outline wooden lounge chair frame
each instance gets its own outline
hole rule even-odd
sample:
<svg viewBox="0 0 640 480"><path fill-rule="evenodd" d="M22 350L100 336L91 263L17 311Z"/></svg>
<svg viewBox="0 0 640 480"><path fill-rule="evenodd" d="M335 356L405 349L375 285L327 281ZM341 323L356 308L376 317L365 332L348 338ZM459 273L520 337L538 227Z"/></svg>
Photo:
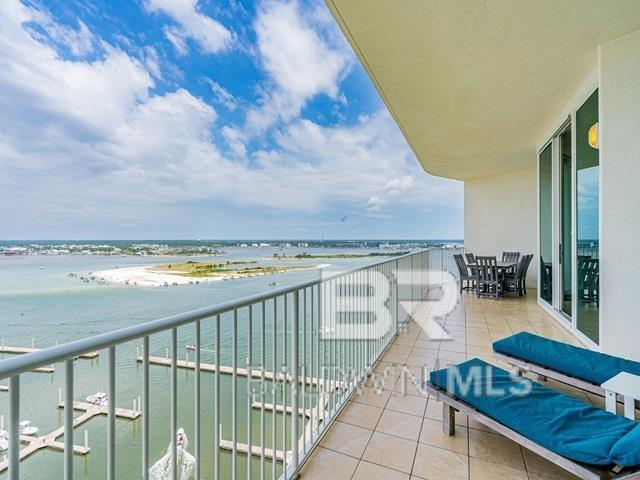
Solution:
<svg viewBox="0 0 640 480"><path fill-rule="evenodd" d="M626 469L620 469L616 467L612 469L607 469L576 462L560 455L534 442L499 422L481 412L465 402L458 399L451 395L445 390L427 381L425 385L425 390L443 404L443 416L442 420L444 433L450 436L455 435L455 415L457 411L479 422L560 467L584 480L640 480L640 468Z"/></svg>
<svg viewBox="0 0 640 480"><path fill-rule="evenodd" d="M536 374L539 380L544 381L549 378L559 382L594 394L602 397L606 396L605 391L601 386L551 369L532 362L527 361L518 357L494 351L493 354L496 359L504 362L512 366L518 375L523 377L523 373L528 372ZM618 403L623 403L623 397L617 396ZM636 400L636 408L640 409L640 400Z"/></svg>

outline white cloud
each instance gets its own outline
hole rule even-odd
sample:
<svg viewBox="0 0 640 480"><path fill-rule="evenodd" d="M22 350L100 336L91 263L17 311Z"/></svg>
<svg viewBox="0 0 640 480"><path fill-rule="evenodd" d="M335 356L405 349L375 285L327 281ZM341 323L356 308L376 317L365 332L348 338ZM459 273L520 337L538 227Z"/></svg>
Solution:
<svg viewBox="0 0 640 480"><path fill-rule="evenodd" d="M238 104L236 100L232 94L218 83L212 80L207 79L213 93L214 93L216 101L222 105L229 110L233 111L238 108Z"/></svg>
<svg viewBox="0 0 640 480"><path fill-rule="evenodd" d="M309 22L318 17L317 10L303 12L297 2L270 1L261 3L254 26L256 32L259 61L272 83L267 86L260 101L262 105L249 110L247 114L247 126L248 134L261 133L278 120L288 121L298 116L301 110L309 99L319 94L325 94L334 99L340 99L339 83L351 66L352 55L342 37L333 30L328 32L314 29Z"/></svg>
<svg viewBox="0 0 640 480"><path fill-rule="evenodd" d="M38 11L15 0L5 0L0 3L0 54L4 68L0 70L0 179L0 239L10 236L1 230L24 223L26 219L76 225L97 219L112 225L143 224L153 218L160 222L181 206L206 201L248 209L306 214L338 209L351 217L389 210L395 205L449 204L459 198L459 185L423 174L391 117L384 110L361 118L353 125L324 127L305 119L292 120L274 129L275 146L249 154L240 129L230 125L219 126L215 109L183 88L159 96L150 93L154 83L146 65L103 42L104 57L91 62L62 59L53 47L30 35L24 24L36 20ZM217 128L234 153L228 157L216 146L212 132ZM205 213L213 215L221 208L213 207Z"/></svg>
<svg viewBox="0 0 640 480"><path fill-rule="evenodd" d="M45 10L32 10L32 21L41 29L31 29L31 34L43 40L47 38L53 43L68 48L71 54L78 57L88 54L94 49L94 38L88 27L82 21L78 21L78 30L56 23L52 18L49 12Z"/></svg>
<svg viewBox="0 0 640 480"><path fill-rule="evenodd" d="M180 54L186 54L188 50L187 39L191 38L198 44L202 51L209 53L217 53L228 47L232 38L231 32L216 20L200 12L197 0L145 0L145 8L152 13L160 12L170 17L176 24L164 29L165 35Z"/></svg>

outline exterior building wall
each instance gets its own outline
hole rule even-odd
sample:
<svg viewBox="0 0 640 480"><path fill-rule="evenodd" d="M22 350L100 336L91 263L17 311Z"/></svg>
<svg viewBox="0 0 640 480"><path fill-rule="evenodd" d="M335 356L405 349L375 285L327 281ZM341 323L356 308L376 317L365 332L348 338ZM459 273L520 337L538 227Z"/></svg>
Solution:
<svg viewBox="0 0 640 480"><path fill-rule="evenodd" d="M538 267L537 242L537 171L535 167L530 169L520 170L473 180L465 181L464 192L464 241L466 251L479 255L495 255L500 258L503 251L519 251L523 254L535 254L527 275L527 289L532 288L528 295L535 295ZM535 153L532 153L532 164L535 164Z"/></svg>
<svg viewBox="0 0 640 480"><path fill-rule="evenodd" d="M638 297L640 290L640 53L640 30L599 47L600 118L601 200L600 292L601 344L603 351L640 360L640 317Z"/></svg>

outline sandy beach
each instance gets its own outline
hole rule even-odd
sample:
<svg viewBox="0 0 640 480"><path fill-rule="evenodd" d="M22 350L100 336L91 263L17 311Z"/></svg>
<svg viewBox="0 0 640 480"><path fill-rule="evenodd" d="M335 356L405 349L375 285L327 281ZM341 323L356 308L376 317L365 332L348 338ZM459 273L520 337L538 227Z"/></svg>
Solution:
<svg viewBox="0 0 640 480"><path fill-rule="evenodd" d="M192 277L180 275L159 269L163 265L150 265L146 266L126 267L91 272L83 275L93 277L96 281L103 281L108 284L121 284L146 287L158 287L205 283L264 275L277 275L277 273L253 273L249 274L235 273L231 273L228 275L219 275L207 277ZM320 269L328 267L329 263L320 265L312 265L308 267L298 267L278 272L283 273L289 271L307 269Z"/></svg>

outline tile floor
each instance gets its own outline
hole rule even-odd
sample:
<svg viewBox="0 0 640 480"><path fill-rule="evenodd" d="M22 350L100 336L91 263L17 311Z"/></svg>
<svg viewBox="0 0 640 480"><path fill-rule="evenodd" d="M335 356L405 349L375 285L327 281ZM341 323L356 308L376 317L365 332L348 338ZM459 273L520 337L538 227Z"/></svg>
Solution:
<svg viewBox="0 0 640 480"><path fill-rule="evenodd" d="M574 338L537 306L533 289L524 298L478 299L471 293L458 294L456 286L452 284L431 292L428 301L421 303L404 329L391 344L374 368L374 373L350 400L301 471L301 478L305 480L345 479L386 480L420 479L485 480L505 479L542 480L575 478L542 458L478 423L458 414L456 435L451 438L442 432L440 402L422 393L419 387L422 375L437 364L441 367L475 357L500 365L492 356L491 342L524 329L547 337L578 344ZM430 340L420 326L429 318L437 319L453 337L453 341L434 342ZM559 388L601 406L602 399L553 383L554 388ZM403 369L413 375L402 375Z"/></svg>

